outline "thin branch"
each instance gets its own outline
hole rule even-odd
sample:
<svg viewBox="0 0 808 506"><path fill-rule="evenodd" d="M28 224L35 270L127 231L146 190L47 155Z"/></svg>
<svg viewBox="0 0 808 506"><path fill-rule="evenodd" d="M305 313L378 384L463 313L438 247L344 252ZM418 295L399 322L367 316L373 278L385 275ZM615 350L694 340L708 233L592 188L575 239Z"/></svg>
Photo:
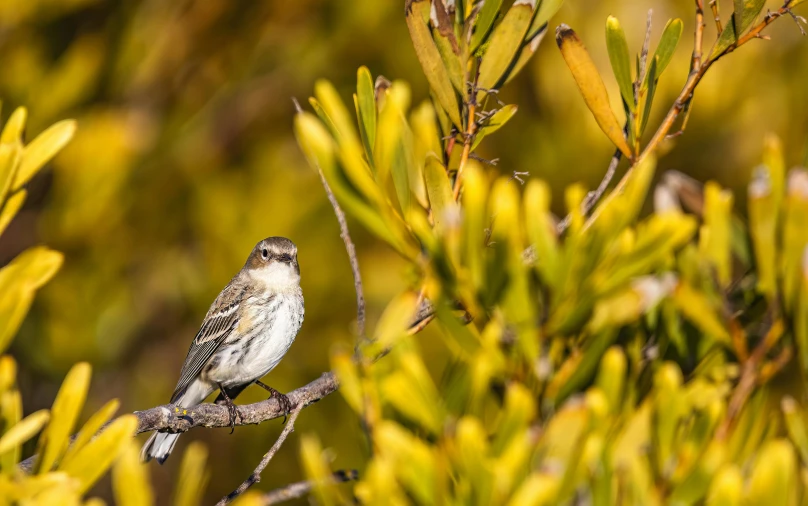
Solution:
<svg viewBox="0 0 808 506"><path fill-rule="evenodd" d="M261 474L286 440L293 430L296 420L303 408L303 405L298 405L292 412L286 425L278 438L267 453L263 457L251 475L246 479L232 492L218 502L216 506L223 506L245 492L254 484L260 482L261 478Z"/></svg>
<svg viewBox="0 0 808 506"><path fill-rule="evenodd" d="M622 156L620 149L616 149L612 157L602 180L596 190L588 193L581 205L582 216L586 216L598 202L605 192L614 176ZM557 224L556 229L558 234L564 233L571 223L572 215L568 214L562 221Z"/></svg>
<svg viewBox="0 0 808 506"><path fill-rule="evenodd" d="M645 77L647 69L647 58L649 53L652 24L652 18L653 10L649 9L647 16L646 32L640 56L638 78L636 84L638 90Z"/></svg>
<svg viewBox="0 0 808 506"><path fill-rule="evenodd" d="M694 39L694 49L691 62L691 71L694 72L701 67L701 63L703 44L703 35L705 26L704 19L704 9L703 0L695 0L696 6L695 28Z"/></svg>
<svg viewBox="0 0 808 506"><path fill-rule="evenodd" d="M719 7L718 0L710 0L709 5L713 14L718 36L722 33L723 29L719 11Z"/></svg>
<svg viewBox="0 0 808 506"><path fill-rule="evenodd" d="M357 327L358 335L360 340L365 337L365 303L362 280L355 247L351 238L344 212L341 208L327 181L321 168L318 165L317 169L320 179L330 203L333 209L340 227L340 236L344 243L346 251L348 255L353 276L357 303ZM302 113L302 109L298 101L293 96L292 100L298 114ZM380 81L377 77L376 87L378 90Z"/></svg>
<svg viewBox="0 0 808 506"><path fill-rule="evenodd" d="M711 66L722 57L730 53L755 38L760 38L760 33L776 19L790 12L789 0L777 11L767 13L763 20L738 39L735 43L731 44L719 54L709 58L701 63L701 48L703 32L703 0L696 0L697 10L697 19L695 39L695 47L693 55L693 68L682 90L652 138L636 160L642 160L651 153L656 150L662 140L666 138L675 122L692 98L695 89ZM634 166L631 166L625 173L613 192L608 196L607 200L619 195L632 175ZM591 224L598 214L598 207L587 222L587 226Z"/></svg>
<svg viewBox="0 0 808 506"><path fill-rule="evenodd" d="M262 501L264 505L272 505L302 497L310 493L313 488L317 485L317 482L310 480L290 484L278 489L269 492L262 497ZM339 483L358 480L358 473L355 469L347 471L338 471L332 474L328 481L332 483Z"/></svg>
<svg viewBox="0 0 808 506"><path fill-rule="evenodd" d="M464 143L458 168L454 183L453 194L454 200L458 201L462 183L462 173L468 161L472 144L475 136L477 123L475 113L477 105L477 94L478 90L477 86L479 75L479 62L477 63L474 79L470 86L467 121L467 129L464 135Z"/></svg>
<svg viewBox="0 0 808 506"><path fill-rule="evenodd" d="M318 168L319 175L324 188L339 223L340 231L340 235L344 242L346 251L348 255L353 275L357 307L357 329L360 340L365 338L365 302L360 270L356 254L356 250L351 238L344 213L338 203L324 176L323 172Z"/></svg>

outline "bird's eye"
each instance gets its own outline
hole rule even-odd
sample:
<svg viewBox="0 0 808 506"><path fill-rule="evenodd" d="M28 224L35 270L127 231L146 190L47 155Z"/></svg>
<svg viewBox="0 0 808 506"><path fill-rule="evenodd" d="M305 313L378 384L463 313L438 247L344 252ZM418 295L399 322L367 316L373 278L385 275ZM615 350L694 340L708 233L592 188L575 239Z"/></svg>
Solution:
<svg viewBox="0 0 808 506"><path fill-rule="evenodd" d="M268 257L268 251L265 247L263 250L262 248L262 257L265 261Z"/></svg>

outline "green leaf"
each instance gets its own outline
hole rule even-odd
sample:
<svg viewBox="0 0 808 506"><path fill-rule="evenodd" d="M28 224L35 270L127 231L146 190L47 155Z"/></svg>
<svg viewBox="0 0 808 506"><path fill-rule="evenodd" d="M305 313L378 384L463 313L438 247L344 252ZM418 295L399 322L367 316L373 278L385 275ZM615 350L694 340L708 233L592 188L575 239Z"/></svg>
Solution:
<svg viewBox="0 0 808 506"><path fill-rule="evenodd" d="M589 54L575 32L566 25L562 24L556 31L556 40L564 59L571 71L587 106L592 113L600 128L607 136L627 157L632 158L633 154L624 136L620 125L611 108L607 91L602 79Z"/></svg>
<svg viewBox="0 0 808 506"><path fill-rule="evenodd" d="M532 9L531 0L517 0L508 11L500 24L495 28L479 69L478 88L492 88L502 79L507 79L506 71L520 48L532 19Z"/></svg>
<svg viewBox="0 0 808 506"><path fill-rule="evenodd" d="M36 467L40 474L50 472L68 446L70 435L80 414L85 402L91 375L91 367L87 362L74 365L68 373L64 380L51 409L51 420L39 439L38 456Z"/></svg>
<svg viewBox="0 0 808 506"><path fill-rule="evenodd" d="M615 77L618 83L621 94L625 103L631 111L635 111L636 107L633 86L633 79L631 75L631 71L629 51L625 34L617 18L613 16L608 16L606 26L606 43L610 60Z"/></svg>
<svg viewBox="0 0 808 506"><path fill-rule="evenodd" d="M43 132L24 148L23 156L16 174L13 189L18 189L32 178L40 168L57 154L72 138L76 129L76 122L72 120L65 120L56 123Z"/></svg>
<svg viewBox="0 0 808 506"><path fill-rule="evenodd" d="M483 5L475 21L475 25L474 32L471 39L471 53L475 53L480 45L487 37L500 10L502 0L486 0Z"/></svg>
<svg viewBox="0 0 808 506"><path fill-rule="evenodd" d="M471 151L475 150L485 137L500 129L503 126L515 115L518 109L517 105L505 105L486 121L486 123L476 132L474 140L471 147Z"/></svg>
<svg viewBox="0 0 808 506"><path fill-rule="evenodd" d="M458 104L453 86L448 73L425 20L429 18L430 2L423 0L416 0L411 4L410 9L406 14L406 21L417 56L432 90L439 104L446 112L454 125L461 129L463 128Z"/></svg>
<svg viewBox="0 0 808 506"><path fill-rule="evenodd" d="M436 228L442 228L446 219L452 211L457 207L453 197L451 185L445 168L437 157L433 155L428 155L424 170L425 182L433 218Z"/></svg>
<svg viewBox="0 0 808 506"><path fill-rule="evenodd" d="M641 124L639 132L641 136L646 127L648 121L650 117L653 100L659 76L659 65L658 63L659 57L655 55L650 64L646 76L647 87L641 100L643 107Z"/></svg>
<svg viewBox="0 0 808 506"><path fill-rule="evenodd" d="M463 76L464 72L461 60L462 55L456 54L450 39L441 34L437 28L433 28L432 31L434 41L446 69L451 82L455 90L462 96L466 94L466 87L463 81Z"/></svg>
<svg viewBox="0 0 808 506"><path fill-rule="evenodd" d="M556 14L563 4L565 0L542 0L539 4L537 11L528 31L528 39L532 39L544 26L548 24L549 20Z"/></svg>
<svg viewBox="0 0 808 506"><path fill-rule="evenodd" d="M682 19L678 19L669 20L664 29L655 53L655 57L658 58L657 65L657 70L656 74L657 78L662 74L672 59L681 36L683 29L683 24Z"/></svg>
<svg viewBox="0 0 808 506"><path fill-rule="evenodd" d="M532 36L527 36L518 53L505 73L495 86L495 89L500 89L518 75L518 74L530 60L537 50L540 44L547 32L547 24L541 26L537 32Z"/></svg>
<svg viewBox="0 0 808 506"><path fill-rule="evenodd" d="M357 85L356 104L359 120L360 132L365 149L369 161L373 166L373 147L375 146L376 138L377 111L376 107L375 92L371 74L367 67L361 66L357 73Z"/></svg>
<svg viewBox="0 0 808 506"><path fill-rule="evenodd" d="M738 41L738 38L743 36L745 31L750 27L765 5L766 0L734 0L735 8L729 23L725 24L724 28L711 53L710 58L712 60L723 54L725 50Z"/></svg>
<svg viewBox="0 0 808 506"><path fill-rule="evenodd" d="M766 296L769 301L773 301L777 293L776 265L777 225L778 210L776 200L772 190L772 184L769 169L765 166L760 166L753 172L753 179L748 188L748 201L749 229L755 256L757 287L758 291Z"/></svg>

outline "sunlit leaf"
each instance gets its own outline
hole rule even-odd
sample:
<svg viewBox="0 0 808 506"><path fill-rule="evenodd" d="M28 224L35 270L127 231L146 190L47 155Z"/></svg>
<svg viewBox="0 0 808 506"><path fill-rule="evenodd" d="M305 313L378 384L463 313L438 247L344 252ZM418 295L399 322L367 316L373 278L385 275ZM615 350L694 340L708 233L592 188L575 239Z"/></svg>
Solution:
<svg viewBox="0 0 808 506"><path fill-rule="evenodd" d="M457 207L454 200L451 185L446 170L437 157L430 155L427 158L424 168L424 177L431 208L433 220L438 228L443 227L446 219L451 219L450 213L457 212Z"/></svg>
<svg viewBox="0 0 808 506"><path fill-rule="evenodd" d="M69 437L73 430L78 417L84 405L91 376L91 366L84 361L73 366L65 378L51 408L51 420L40 438L38 451L39 457L36 466L39 473L45 473L50 471L66 449L69 442Z"/></svg>
<svg viewBox="0 0 808 506"><path fill-rule="evenodd" d="M117 398L109 401L90 417L81 428L66 452L61 462L60 467L67 465L86 445L116 413L120 404Z"/></svg>
<svg viewBox="0 0 808 506"><path fill-rule="evenodd" d="M633 154L626 141L620 125L611 108L607 91L602 79L585 47L574 31L566 25L561 24L556 32L556 40L563 56L572 73L587 106L594 116L599 126L607 136L626 156L631 158Z"/></svg>
<svg viewBox="0 0 808 506"><path fill-rule="evenodd" d="M658 59L657 64L657 77L663 73L672 59L681 36L683 29L683 23L681 19L676 18L667 22L654 55Z"/></svg>
<svg viewBox="0 0 808 506"><path fill-rule="evenodd" d="M416 53L428 82L440 105L446 112L454 125L462 129L462 125L459 108L454 89L447 70L436 47L429 29L425 21L424 13L428 15L430 7L430 1L420 0L412 3L410 9L406 14L406 20Z"/></svg>
<svg viewBox="0 0 808 506"><path fill-rule="evenodd" d="M138 420L134 415L124 415L114 421L94 439L90 441L76 453L75 457L59 466L59 469L64 471L80 480L82 491L87 491L107 470L127 444L137 428Z"/></svg>
<svg viewBox="0 0 808 506"><path fill-rule="evenodd" d="M714 59L721 55L727 48L736 43L739 37L743 36L746 31L752 24L759 14L765 5L766 0L734 0L735 10L732 15L730 21L724 25L723 30L710 54L710 59Z"/></svg>
<svg viewBox="0 0 808 506"><path fill-rule="evenodd" d="M186 449L182 459L179 472L179 477L174 494L173 504L177 506L196 506L200 504L210 476L207 466L208 451L201 442L193 441Z"/></svg>
<svg viewBox="0 0 808 506"><path fill-rule="evenodd" d="M56 123L37 136L32 142L25 146L22 159L16 174L13 189L18 189L32 178L40 168L58 153L72 138L76 129L76 122L72 120L65 120Z"/></svg>
<svg viewBox="0 0 808 506"><path fill-rule="evenodd" d="M13 144L22 142L22 137L25 127L27 119L27 109L24 107L18 107L13 112L6 123L0 135L0 143L5 144Z"/></svg>
<svg viewBox="0 0 808 506"><path fill-rule="evenodd" d="M487 37L500 10L502 0L487 0L483 5L475 21L475 29L471 39L471 52L474 53L480 45Z"/></svg>
<svg viewBox="0 0 808 506"><path fill-rule="evenodd" d="M22 207L26 199L27 193L25 189L21 189L9 197L0 211L0 236L3 233L17 213Z"/></svg>
<svg viewBox="0 0 808 506"><path fill-rule="evenodd" d="M131 440L124 448L112 470L112 486L116 504L120 506L149 506L155 503L148 474L148 467L140 463L140 448Z"/></svg>
<svg viewBox="0 0 808 506"><path fill-rule="evenodd" d="M501 108L485 122L485 124L476 132L474 140L470 149L474 151L484 138L500 129L503 126L516 114L518 107L515 105L506 105Z"/></svg>
<svg viewBox="0 0 808 506"><path fill-rule="evenodd" d="M377 116L374 86L370 72L365 66L359 68L357 75L357 95L356 93L358 115L360 120L360 132L365 149L371 163L373 163L373 150L376 140L376 128Z"/></svg>
<svg viewBox="0 0 808 506"><path fill-rule="evenodd" d="M478 88L488 89L492 88L503 78L505 73L518 51L525 36L532 19L534 0L517 0L508 11L501 22L495 27L479 69Z"/></svg>
<svg viewBox="0 0 808 506"><path fill-rule="evenodd" d="M48 421L50 417L48 410L39 410L29 415L13 426L0 437L0 455L21 445L39 433Z"/></svg>
<svg viewBox="0 0 808 506"><path fill-rule="evenodd" d="M625 104L627 104L630 110L635 110L635 102L628 45L625 34L617 18L613 16L608 16L606 24L606 43L610 60L615 77L617 81Z"/></svg>

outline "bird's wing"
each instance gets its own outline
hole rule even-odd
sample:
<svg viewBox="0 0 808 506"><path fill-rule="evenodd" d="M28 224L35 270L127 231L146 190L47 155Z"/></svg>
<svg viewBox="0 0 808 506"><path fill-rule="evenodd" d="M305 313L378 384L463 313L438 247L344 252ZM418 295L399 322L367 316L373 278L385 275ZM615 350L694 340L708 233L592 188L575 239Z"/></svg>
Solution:
<svg viewBox="0 0 808 506"><path fill-rule="evenodd" d="M239 309L245 290L235 286L228 286L217 299L205 319L192 343L180 374L180 378L171 399L172 404L182 395L190 384L199 374L210 358L231 333L238 323L240 313Z"/></svg>

